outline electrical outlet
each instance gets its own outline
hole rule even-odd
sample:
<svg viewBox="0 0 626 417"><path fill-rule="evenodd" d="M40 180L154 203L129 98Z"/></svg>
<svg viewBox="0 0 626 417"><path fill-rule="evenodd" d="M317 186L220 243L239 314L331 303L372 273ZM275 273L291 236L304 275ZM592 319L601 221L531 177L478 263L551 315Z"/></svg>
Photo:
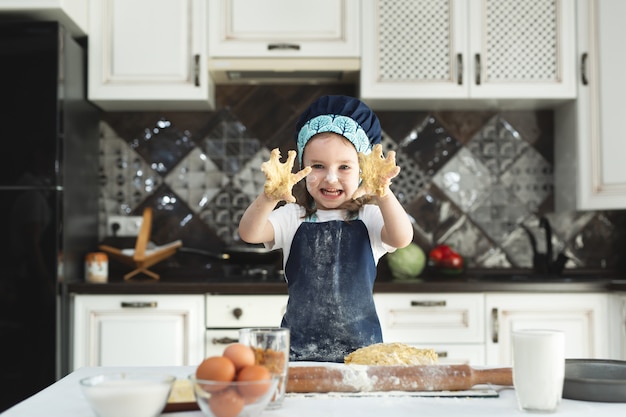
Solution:
<svg viewBox="0 0 626 417"><path fill-rule="evenodd" d="M142 216L109 216L107 222L107 236L126 237L134 237L138 236L141 226L143 218Z"/></svg>

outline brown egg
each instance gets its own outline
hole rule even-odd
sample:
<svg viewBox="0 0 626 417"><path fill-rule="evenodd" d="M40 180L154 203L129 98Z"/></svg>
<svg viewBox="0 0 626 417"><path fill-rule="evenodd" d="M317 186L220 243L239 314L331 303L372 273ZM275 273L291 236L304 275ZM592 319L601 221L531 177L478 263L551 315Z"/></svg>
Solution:
<svg viewBox="0 0 626 417"><path fill-rule="evenodd" d="M246 366L255 365L255 356L254 352L252 348L243 344L237 343L233 343L235 344L228 345L223 352L223 356L229 358L234 364L237 372Z"/></svg>
<svg viewBox="0 0 626 417"><path fill-rule="evenodd" d="M215 392L226 388L228 383L234 380L236 373L235 366L231 360L222 356L213 356L205 359L196 369L196 378L201 380L225 382L223 385L212 386L204 386L207 391Z"/></svg>
<svg viewBox="0 0 626 417"><path fill-rule="evenodd" d="M240 393L247 403L254 402L259 397L266 393L270 386L271 375L268 369L262 365L251 365L245 367L237 374L237 382L244 382L267 381L267 383L259 384L242 384L238 386L239 393Z"/></svg>
<svg viewBox="0 0 626 417"><path fill-rule="evenodd" d="M242 410L244 406L244 400L235 389L231 388L212 394L208 401L209 407L216 417L236 417Z"/></svg>

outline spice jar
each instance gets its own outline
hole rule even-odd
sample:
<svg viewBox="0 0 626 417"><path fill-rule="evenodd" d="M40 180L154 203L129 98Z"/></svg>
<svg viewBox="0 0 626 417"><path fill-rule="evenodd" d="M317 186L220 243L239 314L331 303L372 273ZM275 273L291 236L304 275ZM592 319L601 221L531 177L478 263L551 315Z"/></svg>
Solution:
<svg viewBox="0 0 626 417"><path fill-rule="evenodd" d="M108 258L106 254L102 252L95 252L86 254L85 265L85 273L86 281L92 283L106 283L108 279Z"/></svg>

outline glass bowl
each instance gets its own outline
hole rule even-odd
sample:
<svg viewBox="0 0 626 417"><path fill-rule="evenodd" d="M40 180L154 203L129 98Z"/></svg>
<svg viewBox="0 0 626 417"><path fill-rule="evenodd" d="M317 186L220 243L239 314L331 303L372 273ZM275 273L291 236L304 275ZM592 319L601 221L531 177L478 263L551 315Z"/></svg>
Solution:
<svg viewBox="0 0 626 417"><path fill-rule="evenodd" d="M155 417L160 415L167 402L175 377L171 375L144 373L113 373L111 374L102 374L81 379L80 384L82 392L91 407L98 417Z"/></svg>
<svg viewBox="0 0 626 417"><path fill-rule="evenodd" d="M201 380L197 379L193 375L189 377L192 383L196 400L203 414L208 417L254 417L259 416L266 407L276 392L278 384L278 377L273 377L269 380L240 382L225 382Z"/></svg>

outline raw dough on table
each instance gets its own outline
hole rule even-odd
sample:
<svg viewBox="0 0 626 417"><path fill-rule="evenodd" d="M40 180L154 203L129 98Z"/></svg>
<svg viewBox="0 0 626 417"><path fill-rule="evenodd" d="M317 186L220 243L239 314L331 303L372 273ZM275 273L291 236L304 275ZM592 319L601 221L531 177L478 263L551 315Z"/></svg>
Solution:
<svg viewBox="0 0 626 417"><path fill-rule="evenodd" d="M372 365L433 365L438 364L438 354L432 349L420 349L401 343L379 343L358 349L346 356L343 361L347 364Z"/></svg>

